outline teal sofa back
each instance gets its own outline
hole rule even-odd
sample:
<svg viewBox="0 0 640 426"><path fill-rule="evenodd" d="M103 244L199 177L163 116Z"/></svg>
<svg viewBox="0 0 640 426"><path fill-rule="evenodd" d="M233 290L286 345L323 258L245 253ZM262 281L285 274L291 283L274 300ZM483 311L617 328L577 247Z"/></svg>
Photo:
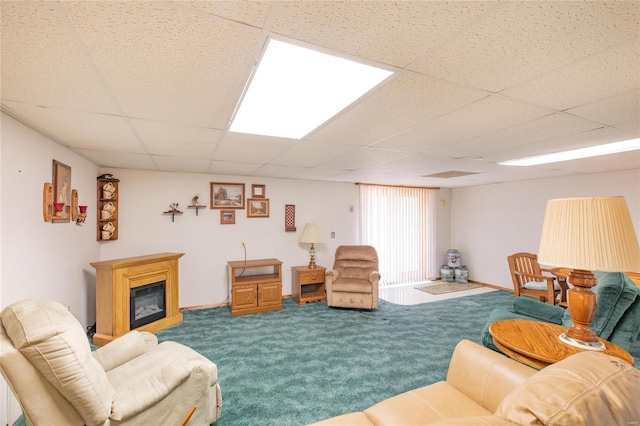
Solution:
<svg viewBox="0 0 640 426"><path fill-rule="evenodd" d="M640 333L640 287L636 286L632 280L623 273L615 272L594 272L599 283L592 289L597 295L597 305L594 319L591 324L591 328L598 336L615 344L626 350L630 349ZM503 308L497 308L492 311L483 331L482 342L485 346L498 351L488 330L490 324L499 320L508 319L525 319L542 321L569 326L573 325L570 315L570 308L565 310L561 307L549 305L531 297L524 296L515 299L511 310Z"/></svg>

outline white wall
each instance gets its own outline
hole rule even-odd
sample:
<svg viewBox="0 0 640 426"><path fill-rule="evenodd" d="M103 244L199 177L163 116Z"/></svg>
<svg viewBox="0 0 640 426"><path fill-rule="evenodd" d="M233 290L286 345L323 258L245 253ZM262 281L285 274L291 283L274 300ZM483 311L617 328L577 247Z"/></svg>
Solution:
<svg viewBox="0 0 640 426"><path fill-rule="evenodd" d="M91 216L83 226L77 226L74 222L64 223L52 223L43 221L43 186L45 182L52 182L52 160L57 160L71 167L72 179L72 188L78 190L80 204L89 204L91 213L95 213L96 197L95 185L98 167L45 137L29 129L3 113L1 124L2 155L1 232L1 285L2 289L0 305L5 306L15 301L26 298L50 298L70 307L71 312L83 322L94 310L93 301L89 296L92 284L88 262L96 259L99 255L99 248L95 241L95 216Z"/></svg>
<svg viewBox="0 0 640 426"><path fill-rule="evenodd" d="M510 254L521 251L537 253L547 200L557 198L595 196L625 196L635 228L640 240L640 169L625 171L579 175L568 177L537 180L454 189L452 193L452 245L460 250L462 261L470 270L470 279L513 289L506 258Z"/></svg>
<svg viewBox="0 0 640 426"><path fill-rule="evenodd" d="M3 113L1 117L1 168L0 173L2 184L0 210L0 309L17 300L28 298L50 298L70 307L71 312L83 323L87 324L87 318L94 317L95 307L93 291L95 284L89 272L89 262L99 258L99 247L95 241L95 219L90 218L84 226L78 226L74 223L46 223L43 219L42 193L44 182L52 182L52 159L58 160L72 168L72 188L79 190L79 204L96 205L95 185L98 167L61 146L31 130ZM0 425L16 419L20 412L7 405L7 388L3 381L0 387Z"/></svg>
<svg viewBox="0 0 640 426"><path fill-rule="evenodd" d="M241 242L245 242L247 259L277 258L283 261L283 295L291 295L291 267L309 264L309 247L297 242L306 222L317 222L324 236L324 243L316 245L316 260L319 265L332 266L335 249L339 244L353 244L359 241L358 216L358 190L354 184L198 174L178 173L117 169L104 170L119 179L119 240L100 242L100 258L104 260L164 252L181 252L186 254L180 259L180 307L220 304L228 298L227 261L244 259L244 252ZM220 211L210 207L210 182L245 183L245 196L251 197L251 184L261 184L266 186L265 196L270 202L270 216L266 218L247 218L247 210L236 210L235 224L220 225ZM284 204L295 204L297 232L285 232ZM186 208L195 194L200 196L199 202L208 206L199 210L197 217L195 210ZM171 216L162 214L176 201L183 214L175 216L173 223ZM330 237L331 232L335 232L335 240Z"/></svg>

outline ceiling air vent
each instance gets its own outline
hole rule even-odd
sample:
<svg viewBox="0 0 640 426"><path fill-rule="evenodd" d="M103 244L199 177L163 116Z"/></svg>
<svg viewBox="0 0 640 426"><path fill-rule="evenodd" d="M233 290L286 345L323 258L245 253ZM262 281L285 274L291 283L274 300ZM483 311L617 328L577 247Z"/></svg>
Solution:
<svg viewBox="0 0 640 426"><path fill-rule="evenodd" d="M435 174L424 175L421 177L432 178L443 178L447 179L477 174L479 174L475 172L453 171L445 171L447 172L433 173Z"/></svg>

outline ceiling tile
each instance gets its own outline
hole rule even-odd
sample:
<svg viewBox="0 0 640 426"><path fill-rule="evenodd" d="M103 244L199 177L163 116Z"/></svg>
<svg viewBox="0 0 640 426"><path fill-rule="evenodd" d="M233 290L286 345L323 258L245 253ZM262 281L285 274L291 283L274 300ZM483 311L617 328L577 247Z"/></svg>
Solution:
<svg viewBox="0 0 640 426"><path fill-rule="evenodd" d="M360 170L366 172L374 172L378 174L413 174L420 176L429 173L433 167L438 167L443 163L452 160L452 158L442 157L438 157L430 155L420 154L411 154L392 160L361 168Z"/></svg>
<svg viewBox="0 0 640 426"><path fill-rule="evenodd" d="M586 118L595 121L609 125L622 125L626 124L640 126L640 90L634 90L594 101L566 111L567 113Z"/></svg>
<svg viewBox="0 0 640 426"><path fill-rule="evenodd" d="M478 185L488 183L500 183L539 179L555 178L558 177L578 174L568 171L531 167L518 167L502 166L501 170L495 170L467 177L467 182L465 183L471 185L475 184ZM523 169L521 170L514 170L516 169Z"/></svg>
<svg viewBox="0 0 640 426"><path fill-rule="evenodd" d="M612 3L596 2L536 2L518 1L514 2L501 2L499 8L465 32L435 51L421 62L409 68L423 73L494 92L522 83L589 55L602 51L638 35L638 20L640 9L637 2Z"/></svg>
<svg viewBox="0 0 640 426"><path fill-rule="evenodd" d="M152 155L152 159L157 166L157 169L163 171L185 172L196 173L204 173L208 171L210 164L210 160L199 158L181 158L173 156L172 157L156 155Z"/></svg>
<svg viewBox="0 0 640 426"><path fill-rule="evenodd" d="M62 25L53 9L56 3L42 2L16 2L2 1L0 20L2 63L1 71L2 100L12 100L36 105L115 114L120 113L117 105L94 72L83 52L74 41L71 30Z"/></svg>
<svg viewBox="0 0 640 426"><path fill-rule="evenodd" d="M400 73L398 76L368 95L359 103L348 109L345 113L338 116L306 138L313 141L359 145L366 145L377 142L406 130L420 125L429 120L487 96L484 92L470 90L411 73Z"/></svg>
<svg viewBox="0 0 640 426"><path fill-rule="evenodd" d="M632 151L630 152L613 154L605 156L582 159L549 164L538 166L544 168L556 170L560 169L564 172L585 173L594 173L608 171L625 170L636 169L640 168L640 151ZM640 182L629 182L629 184L635 184L636 188L640 188ZM605 195L618 195L616 194L602 194Z"/></svg>
<svg viewBox="0 0 640 426"><path fill-rule="evenodd" d="M250 175L262 166L260 164L246 163L240 163L224 161L212 161L207 173L221 174L238 175L246 176Z"/></svg>
<svg viewBox="0 0 640 426"><path fill-rule="evenodd" d="M214 160L234 162L246 162L260 164L265 164L284 152L296 144L296 140L271 137L264 137L253 135L234 133L225 133L222 141L218 146L214 154Z"/></svg>
<svg viewBox="0 0 640 426"><path fill-rule="evenodd" d="M344 171L339 169L331 169L315 167L311 168L304 169L297 173L291 176L297 179L318 180L330 180L335 178L340 175L344 174Z"/></svg>
<svg viewBox="0 0 640 426"><path fill-rule="evenodd" d="M88 149L102 151L116 151L132 153L146 153L126 119L119 116L83 112L52 108L41 107L13 102L3 102L13 111L33 124L34 128L43 129L57 141L63 145L81 149Z"/></svg>
<svg viewBox="0 0 640 426"><path fill-rule="evenodd" d="M564 110L579 106L618 94L622 94L638 88L640 77L640 38L635 38L630 42L610 50L573 63L569 66L560 69L520 86L514 87L503 92L505 95L552 108L558 110Z"/></svg>
<svg viewBox="0 0 640 426"><path fill-rule="evenodd" d="M271 177L283 178L287 178L292 176L304 170L304 167L286 166L268 165L264 165L251 174L254 176Z"/></svg>
<svg viewBox="0 0 640 426"><path fill-rule="evenodd" d="M93 162L98 166L112 168L134 169L149 170L156 170L157 166L153 161L150 155L146 154L126 153L121 152L75 149L73 150L83 157Z"/></svg>
<svg viewBox="0 0 640 426"><path fill-rule="evenodd" d="M410 152L434 152L434 148L499 131L503 129L550 114L548 110L530 105L501 96L491 96L470 104L455 111L427 122L420 126L373 145L377 148L395 149ZM455 157L463 157L467 154L464 152L437 154ZM501 118L497 121L495 117Z"/></svg>
<svg viewBox="0 0 640 426"><path fill-rule="evenodd" d="M95 61L125 112L132 117L225 129L254 63L260 32L252 27L210 20L157 3L146 2L101 2L99 8L92 2L61 2L66 13L90 55Z"/></svg>
<svg viewBox="0 0 640 426"><path fill-rule="evenodd" d="M251 1L252 2L234 1L188 1L182 0L180 1L171 1L176 7L186 7L233 21L253 26L260 29L266 21L271 7L271 2Z"/></svg>
<svg viewBox="0 0 640 426"><path fill-rule="evenodd" d="M490 162L496 162L510 160L580 148L607 143L611 143L633 138L633 135L625 131L608 127L567 135L520 145L508 146L504 146L481 154L484 160Z"/></svg>
<svg viewBox="0 0 640 426"><path fill-rule="evenodd" d="M361 148L329 161L321 164L322 167L333 168L348 170L353 170L380 163L397 159L408 155L401 152L372 148Z"/></svg>
<svg viewBox="0 0 640 426"><path fill-rule="evenodd" d="M341 145L316 143L305 141L301 141L280 155L271 160L269 164L276 165L301 166L312 167L353 151L358 147L347 145Z"/></svg>
<svg viewBox="0 0 640 426"><path fill-rule="evenodd" d="M215 148L222 134L222 130L180 125L169 123L135 119L131 119L131 123L149 153L156 155L170 156L190 158L211 159Z"/></svg>
<svg viewBox="0 0 640 426"><path fill-rule="evenodd" d="M427 50L432 48L458 31L468 22L491 8L491 4L483 2L427 2L421 1L383 2L326 1L314 2L279 2L280 9L274 20L271 30L275 33L357 57L403 68Z"/></svg>
<svg viewBox="0 0 640 426"><path fill-rule="evenodd" d="M552 138L563 137L567 135L578 134L591 130L603 127L600 124L567 114L557 113L541 117L528 122L475 138L433 148L427 151L431 154L456 157L482 156L490 152L498 150L507 150L511 147L528 144Z"/></svg>

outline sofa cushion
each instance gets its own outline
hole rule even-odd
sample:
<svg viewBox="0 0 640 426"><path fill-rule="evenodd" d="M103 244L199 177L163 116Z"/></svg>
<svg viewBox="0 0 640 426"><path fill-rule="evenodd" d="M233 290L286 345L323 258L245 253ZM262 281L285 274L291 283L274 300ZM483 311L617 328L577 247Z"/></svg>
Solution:
<svg viewBox="0 0 640 426"><path fill-rule="evenodd" d="M355 412L330 418L320 422L314 423L309 426L372 426L374 425L366 415L365 413L361 412Z"/></svg>
<svg viewBox="0 0 640 426"><path fill-rule="evenodd" d="M332 287L332 291L338 292L361 293L372 293L373 289L371 283L367 280L351 278L342 278L333 282Z"/></svg>
<svg viewBox="0 0 640 426"><path fill-rule="evenodd" d="M514 423L509 421L506 419L493 415L489 416L479 416L463 418L458 418L448 419L436 422L430 424L433 426L503 426L514 426Z"/></svg>
<svg viewBox="0 0 640 426"><path fill-rule="evenodd" d="M482 332L482 336L481 337L483 346L498 352L501 352L500 349L495 346L493 339L489 331L489 327L494 323L501 320L513 319L517 319L532 320L532 318L526 315L520 314L515 313L509 310L502 308L495 308L491 312Z"/></svg>
<svg viewBox="0 0 640 426"><path fill-rule="evenodd" d="M565 309L558 306L547 304L549 303L542 303L538 300L531 297L523 296L514 299L512 311L517 314L525 315L539 320L556 324L561 324Z"/></svg>
<svg viewBox="0 0 640 426"><path fill-rule="evenodd" d="M640 395L640 370L619 359L600 352L586 351L574 355L541 370L505 397L499 406L495 414L518 424L571 425L625 425L640 419L640 403L631 395Z"/></svg>
<svg viewBox="0 0 640 426"><path fill-rule="evenodd" d="M546 282L531 281L524 284L523 287L529 290L547 291L548 287ZM554 290L558 291L562 290L561 289L560 285L556 282L554 284Z"/></svg>
<svg viewBox="0 0 640 426"><path fill-rule="evenodd" d="M409 391L385 400L363 411L375 425L414 425L427 424L437 421L453 418L460 418L491 415L492 413L485 409L470 398L446 382L439 382L431 385Z"/></svg>
<svg viewBox="0 0 640 426"><path fill-rule="evenodd" d="M625 274L618 272L593 272L597 280L597 285L591 289L597 296L597 305L595 315L590 327L601 338L608 339L616 326L618 322L637 297L640 291ZM563 317L562 324L566 326L572 326L573 322L570 316L570 306Z"/></svg>
<svg viewBox="0 0 640 426"><path fill-rule="evenodd" d="M23 300L7 307L1 312L2 323L13 344L50 384L56 388L73 406L88 425L101 424L107 420L110 414L114 391L108 380L105 372L97 360L93 358L87 337L82 326L64 306L52 300Z"/></svg>
<svg viewBox="0 0 640 426"><path fill-rule="evenodd" d="M609 341L619 346L628 351L630 350L638 337L640 333L640 295L627 310L620 319L614 330L609 337Z"/></svg>

